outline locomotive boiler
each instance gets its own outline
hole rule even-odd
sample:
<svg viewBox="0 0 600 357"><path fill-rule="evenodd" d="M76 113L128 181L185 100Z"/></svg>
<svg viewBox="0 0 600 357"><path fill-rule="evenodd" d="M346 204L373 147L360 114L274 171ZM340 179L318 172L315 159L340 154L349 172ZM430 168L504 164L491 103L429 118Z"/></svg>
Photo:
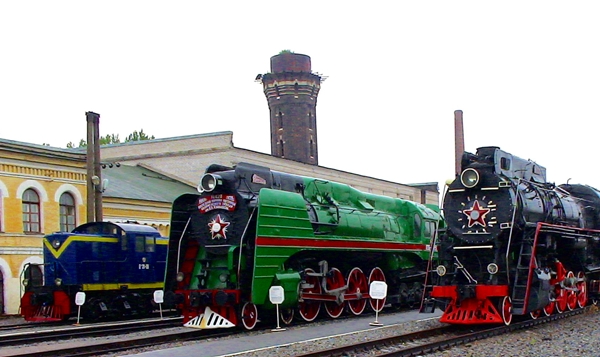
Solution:
<svg viewBox="0 0 600 357"><path fill-rule="evenodd" d="M438 208L400 199L361 192L347 185L319 179L272 171L268 168L247 163L240 163L233 168L211 164L201 179L197 194L185 194L174 200L165 281L165 299L173 302L182 313L185 326L199 328L240 327L251 330L260 319L270 316L274 319L275 306L270 302L269 291L272 286L282 287L284 297L279 310L284 324L290 324L295 315L303 321L313 321L320 313L335 319L345 312L358 316L369 306L379 311L384 305L417 305L421 302L422 287L434 234L442 223ZM385 281L388 287L386 301L369 298L369 285L374 281Z"/></svg>
<svg viewBox="0 0 600 357"><path fill-rule="evenodd" d="M462 170L448 187L443 202L443 211L448 231L440 236L437 245L439 254L427 279L422 311L431 312L438 306L445 310L440 321L453 324L511 323L513 316L529 314L532 318L584 307L590 298L596 300L599 293L600 254L600 192L590 186L567 184L557 186L547 181L545 168L530 160L521 159L495 147L480 147L475 154L464 152L461 164Z"/></svg>
<svg viewBox="0 0 600 357"><path fill-rule="evenodd" d="M80 313L83 319L91 321L103 318L119 318L129 316L142 316L150 314L156 307L153 301L153 292L163 288L168 239L164 237L153 227L131 223L91 222L76 227L72 232L60 232L47 235L43 239L44 264L28 264L24 269L22 279L25 293L21 296L21 314L25 320L40 322L65 320ZM85 293L85 301L80 310L76 302L76 295L80 292Z"/></svg>

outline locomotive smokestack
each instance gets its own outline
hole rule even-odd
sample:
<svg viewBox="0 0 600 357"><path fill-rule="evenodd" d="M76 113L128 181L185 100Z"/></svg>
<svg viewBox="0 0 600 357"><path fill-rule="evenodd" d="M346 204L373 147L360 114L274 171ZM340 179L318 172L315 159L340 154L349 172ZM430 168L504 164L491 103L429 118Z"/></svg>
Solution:
<svg viewBox="0 0 600 357"><path fill-rule="evenodd" d="M454 112L455 124L455 173L459 174L461 170L461 159L463 154L465 150L464 142L463 119L463 114L462 110L457 110Z"/></svg>

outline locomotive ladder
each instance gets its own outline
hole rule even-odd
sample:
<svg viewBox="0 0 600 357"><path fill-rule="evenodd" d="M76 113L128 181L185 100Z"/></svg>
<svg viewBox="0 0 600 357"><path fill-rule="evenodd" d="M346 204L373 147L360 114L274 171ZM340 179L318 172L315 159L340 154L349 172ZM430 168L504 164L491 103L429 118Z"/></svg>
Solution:
<svg viewBox="0 0 600 357"><path fill-rule="evenodd" d="M512 313L516 315L522 315L526 313L526 307L528 299L529 288L531 284L532 273L535 266L535 249L537 242L538 234L541 226L538 224L532 238L529 234L523 238L521 245L514 278L514 282L511 300L512 300ZM528 226L536 226L532 223L529 223Z"/></svg>
<svg viewBox="0 0 600 357"><path fill-rule="evenodd" d="M431 298L431 293L433 289L434 285L433 281L436 275L436 271L434 265L434 253L438 244L438 237L443 234L445 234L446 228L440 228L435 231L434 238L429 251L429 259L428 259L424 286L422 294L421 303L419 310L420 313L433 313L435 310L437 304L435 299Z"/></svg>

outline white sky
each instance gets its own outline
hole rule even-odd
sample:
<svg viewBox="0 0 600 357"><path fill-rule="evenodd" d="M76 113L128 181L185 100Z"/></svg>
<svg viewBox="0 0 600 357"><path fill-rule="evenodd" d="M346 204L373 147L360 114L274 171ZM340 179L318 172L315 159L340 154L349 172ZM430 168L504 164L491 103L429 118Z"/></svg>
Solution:
<svg viewBox="0 0 600 357"><path fill-rule="evenodd" d="M318 98L317 117L319 165L403 183L442 182L454 176L454 110L464 110L466 151L475 152L477 147L493 145L546 167L550 181L588 184L600 188L600 171L596 166L600 112L600 1L585 1L311 1L6 1L0 3L0 138L62 147L86 137L85 111L99 112L101 135L118 134L122 140L135 129L160 138L231 130L236 147L270 153L269 111L261 85L254 81L257 74L270 72L270 57L285 49L312 57L312 70L327 76Z"/></svg>

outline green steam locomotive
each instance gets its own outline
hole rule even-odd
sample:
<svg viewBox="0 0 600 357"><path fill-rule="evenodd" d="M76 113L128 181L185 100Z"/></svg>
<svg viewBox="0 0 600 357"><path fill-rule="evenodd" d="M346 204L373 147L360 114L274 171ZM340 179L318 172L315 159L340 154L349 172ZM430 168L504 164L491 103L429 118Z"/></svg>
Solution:
<svg viewBox="0 0 600 357"><path fill-rule="evenodd" d="M384 306L415 306L420 303L428 260L436 232L444 224L437 206L421 204L401 199L361 192L346 184L272 171L268 168L246 163L240 163L233 168L216 165L209 166L201 179L197 194L184 194L173 202L165 282L165 299L176 306L184 317L185 326L199 328L241 327L251 329L276 311L269 292L276 285L283 294L283 300L279 306L280 316L284 324L290 324L295 316L310 323L321 314L337 319L344 312L359 316L368 306L378 311ZM387 298L376 300L369 295L370 284L375 281L386 282Z"/></svg>

